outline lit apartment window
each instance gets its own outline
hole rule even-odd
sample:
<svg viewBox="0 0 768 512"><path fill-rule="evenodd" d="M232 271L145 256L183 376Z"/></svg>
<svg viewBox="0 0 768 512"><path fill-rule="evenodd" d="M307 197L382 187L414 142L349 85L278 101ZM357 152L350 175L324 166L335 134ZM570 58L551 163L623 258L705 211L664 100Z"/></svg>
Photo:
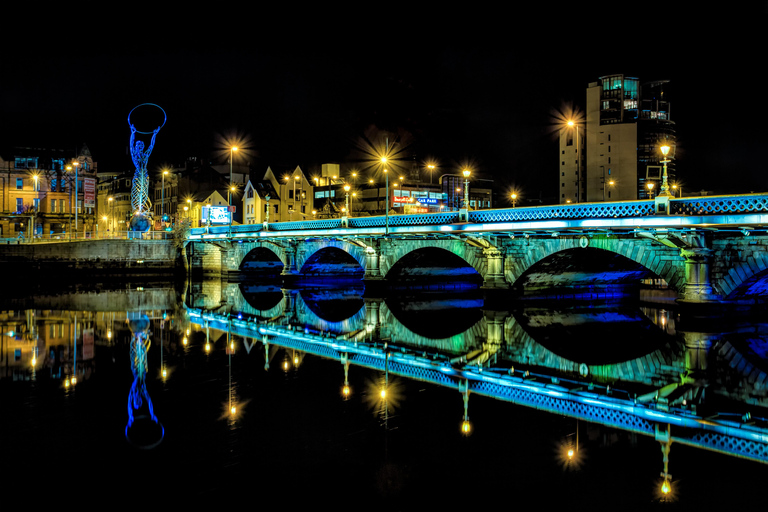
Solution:
<svg viewBox="0 0 768 512"><path fill-rule="evenodd" d="M23 189L23 179L21 178L17 178L16 181L16 189L19 190Z"/></svg>

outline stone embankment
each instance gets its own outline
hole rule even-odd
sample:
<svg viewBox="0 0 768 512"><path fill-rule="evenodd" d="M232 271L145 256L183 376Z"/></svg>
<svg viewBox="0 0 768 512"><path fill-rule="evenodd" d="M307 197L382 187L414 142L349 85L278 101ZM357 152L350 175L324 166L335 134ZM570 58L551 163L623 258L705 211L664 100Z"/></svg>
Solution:
<svg viewBox="0 0 768 512"><path fill-rule="evenodd" d="M0 246L0 262L7 275L29 275L28 272L48 273L53 272L60 276L81 276L94 276L108 274L128 274L132 275L153 274L172 274L178 271L183 271L184 265L179 251L172 240L120 240L95 240L68 242L42 242Z"/></svg>

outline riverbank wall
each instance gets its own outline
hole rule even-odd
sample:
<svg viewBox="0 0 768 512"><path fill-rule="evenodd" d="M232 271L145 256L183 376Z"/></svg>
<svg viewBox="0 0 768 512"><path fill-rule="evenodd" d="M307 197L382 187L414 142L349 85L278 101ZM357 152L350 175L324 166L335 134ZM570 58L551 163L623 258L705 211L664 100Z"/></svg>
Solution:
<svg viewBox="0 0 768 512"><path fill-rule="evenodd" d="M185 269L180 253L173 240L95 240L64 242L42 242L0 246L0 266L5 277L18 279L27 276L32 277L31 272L43 274L53 273L60 277L92 277L116 274L123 275L172 275Z"/></svg>

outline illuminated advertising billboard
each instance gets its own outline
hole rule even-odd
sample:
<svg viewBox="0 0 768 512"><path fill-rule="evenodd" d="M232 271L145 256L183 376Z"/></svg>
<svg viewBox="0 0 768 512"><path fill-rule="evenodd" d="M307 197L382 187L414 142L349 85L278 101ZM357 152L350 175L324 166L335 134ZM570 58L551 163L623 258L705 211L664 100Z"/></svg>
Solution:
<svg viewBox="0 0 768 512"><path fill-rule="evenodd" d="M96 180L92 178L83 178L83 207L89 207L94 208L96 205Z"/></svg>
<svg viewBox="0 0 768 512"><path fill-rule="evenodd" d="M210 221L210 224L230 224L230 214L227 206L211 206L202 208L202 221Z"/></svg>

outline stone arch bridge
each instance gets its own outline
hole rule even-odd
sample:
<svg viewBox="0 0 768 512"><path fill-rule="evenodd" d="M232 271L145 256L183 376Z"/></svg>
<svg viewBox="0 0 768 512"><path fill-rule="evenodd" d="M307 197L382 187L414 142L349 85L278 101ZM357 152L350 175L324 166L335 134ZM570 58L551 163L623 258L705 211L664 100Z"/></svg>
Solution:
<svg viewBox="0 0 768 512"><path fill-rule="evenodd" d="M430 262L457 261L478 278L485 288L504 289L543 285L605 284L650 278L663 279L682 302L697 303L732 301L754 301L768 296L768 196L754 194L749 196L721 196L704 199L672 200L668 215L655 215L653 200L470 212L465 221L446 215L408 215L359 219L338 219L192 230L184 250L190 274L221 275L246 271L247 262L256 255L257 267L277 269L283 277L354 273L369 282L431 275Z"/></svg>

